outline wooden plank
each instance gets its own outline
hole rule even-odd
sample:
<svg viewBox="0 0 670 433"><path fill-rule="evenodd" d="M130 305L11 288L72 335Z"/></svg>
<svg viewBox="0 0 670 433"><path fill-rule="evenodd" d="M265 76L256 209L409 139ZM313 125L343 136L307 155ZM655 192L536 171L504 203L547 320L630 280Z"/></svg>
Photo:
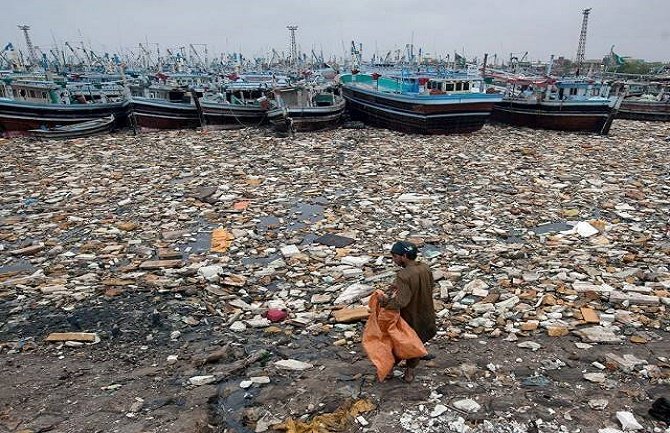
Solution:
<svg viewBox="0 0 670 433"><path fill-rule="evenodd" d="M332 313L333 316L338 323L347 323L354 322L362 320L367 320L369 315L369 311L367 306L361 306L363 307L350 308L346 308L338 310L334 310Z"/></svg>
<svg viewBox="0 0 670 433"><path fill-rule="evenodd" d="M54 342L67 341L95 342L97 337L96 333L70 332L66 332L62 333L52 333L46 337L46 341Z"/></svg>

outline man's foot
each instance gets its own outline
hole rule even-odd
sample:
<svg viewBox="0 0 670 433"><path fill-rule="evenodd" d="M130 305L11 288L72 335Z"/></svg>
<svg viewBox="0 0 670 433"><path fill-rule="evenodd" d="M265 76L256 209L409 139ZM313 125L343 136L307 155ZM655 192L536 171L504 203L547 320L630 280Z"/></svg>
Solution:
<svg viewBox="0 0 670 433"><path fill-rule="evenodd" d="M407 383L411 383L414 381L415 377L415 375L414 368L406 368L403 378L403 380Z"/></svg>

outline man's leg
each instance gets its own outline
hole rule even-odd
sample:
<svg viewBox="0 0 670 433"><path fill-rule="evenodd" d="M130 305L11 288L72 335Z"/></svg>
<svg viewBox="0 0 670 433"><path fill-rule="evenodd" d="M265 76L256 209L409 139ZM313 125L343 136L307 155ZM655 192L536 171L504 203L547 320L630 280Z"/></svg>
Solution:
<svg viewBox="0 0 670 433"><path fill-rule="evenodd" d="M405 372L403 378L405 382L409 383L413 382L414 378L415 378L415 374L414 370L418 365L420 361L420 358L414 358L406 360L406 367Z"/></svg>

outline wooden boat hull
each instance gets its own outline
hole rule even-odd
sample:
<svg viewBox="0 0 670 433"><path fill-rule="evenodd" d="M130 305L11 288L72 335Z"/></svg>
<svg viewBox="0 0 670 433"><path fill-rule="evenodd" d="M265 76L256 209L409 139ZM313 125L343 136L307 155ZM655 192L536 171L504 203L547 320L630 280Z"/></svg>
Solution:
<svg viewBox="0 0 670 433"><path fill-rule="evenodd" d="M101 134L107 133L113 130L115 125L115 119L113 115L107 117L79 123L47 129L42 129L30 130L31 136L44 139L65 139L86 137Z"/></svg>
<svg viewBox="0 0 670 433"><path fill-rule="evenodd" d="M418 99L404 98L399 95L389 95L379 92L375 92L346 85L343 88L343 95L347 103L347 109L354 120L360 120L368 124L409 133L432 134L468 133L480 130L489 118L492 111L494 102L500 98L484 95L480 98L463 98L440 101L436 99L430 103Z"/></svg>
<svg viewBox="0 0 670 433"><path fill-rule="evenodd" d="M204 120L207 125L245 126L260 126L267 123L267 117L268 109L260 106L249 105L226 104L213 102L200 101Z"/></svg>
<svg viewBox="0 0 670 433"><path fill-rule="evenodd" d="M665 102L653 101L629 101L624 99L617 114L617 118L634 120L657 121L670 121L670 101Z"/></svg>
<svg viewBox="0 0 670 433"><path fill-rule="evenodd" d="M115 103L85 104L60 105L56 104L43 104L29 103L0 98L0 134L18 135L34 129L46 129L94 120L109 116L114 115L114 126L121 127L127 124L129 105L127 101Z"/></svg>
<svg viewBox="0 0 670 433"><path fill-rule="evenodd" d="M132 114L138 127L150 129L191 129L201 126L200 116L195 105L185 103L173 102L158 99L142 98L133 98L132 103Z"/></svg>
<svg viewBox="0 0 670 433"><path fill-rule="evenodd" d="M280 108L270 111L268 116L274 128L279 131L286 131L290 124L286 118L291 118L293 130L299 132L325 130L337 127L341 122L345 107L345 101L341 97L338 102L331 106L303 107L293 107L285 109Z"/></svg>
<svg viewBox="0 0 670 433"><path fill-rule="evenodd" d="M613 117L612 107L608 103L592 104L570 103L560 103L556 102L546 103L523 101L504 100L494 105L492 120L498 122L518 126L543 129L604 134L608 133Z"/></svg>

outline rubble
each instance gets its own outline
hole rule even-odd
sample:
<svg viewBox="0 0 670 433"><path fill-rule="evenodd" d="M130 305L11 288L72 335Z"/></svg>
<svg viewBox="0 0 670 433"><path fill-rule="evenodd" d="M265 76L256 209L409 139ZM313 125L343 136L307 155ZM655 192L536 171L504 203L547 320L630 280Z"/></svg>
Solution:
<svg viewBox="0 0 670 433"><path fill-rule="evenodd" d="M326 401L324 394L358 398L361 392L388 405L356 422L371 431L530 431L529 421L545 420L537 431L558 432L562 425L588 424L584 432L607 428L607 412L625 410L624 395L639 399L668 380L668 363L649 354L668 337L670 296L667 149L661 125L617 121L609 138L491 126L469 136L421 137L374 129L330 131L281 139L253 129L234 131L174 131L135 136L121 134L47 144L21 139L2 141L3 170L0 215L0 298L3 302L0 349L13 357L43 349L67 362L79 350L69 344L42 344L51 332L96 333L96 359L114 359L116 375L125 365L165 369L151 374L159 384L177 384L192 392L205 392L203 381L235 389L218 394L222 408L233 402L254 402L234 408L251 430L264 431L292 416L311 418L321 407L302 399L303 392L323 397L324 413L335 410L340 401ZM421 362L413 389L399 397L383 385L373 385L359 343L367 312L367 297L376 289L388 291L397 269L387 253L396 239L412 239L434 274L438 335L427 347L436 360ZM227 375L224 368L262 348L270 353L266 359ZM197 354L229 344L235 350L217 361L196 366ZM481 407L474 412L449 402L468 398ZM637 385L616 395L604 392L618 383ZM448 363L455 359L473 366L461 370ZM264 410L243 412L255 405ZM383 425L383 415L394 424ZM430 393L450 396L429 398Z"/></svg>

